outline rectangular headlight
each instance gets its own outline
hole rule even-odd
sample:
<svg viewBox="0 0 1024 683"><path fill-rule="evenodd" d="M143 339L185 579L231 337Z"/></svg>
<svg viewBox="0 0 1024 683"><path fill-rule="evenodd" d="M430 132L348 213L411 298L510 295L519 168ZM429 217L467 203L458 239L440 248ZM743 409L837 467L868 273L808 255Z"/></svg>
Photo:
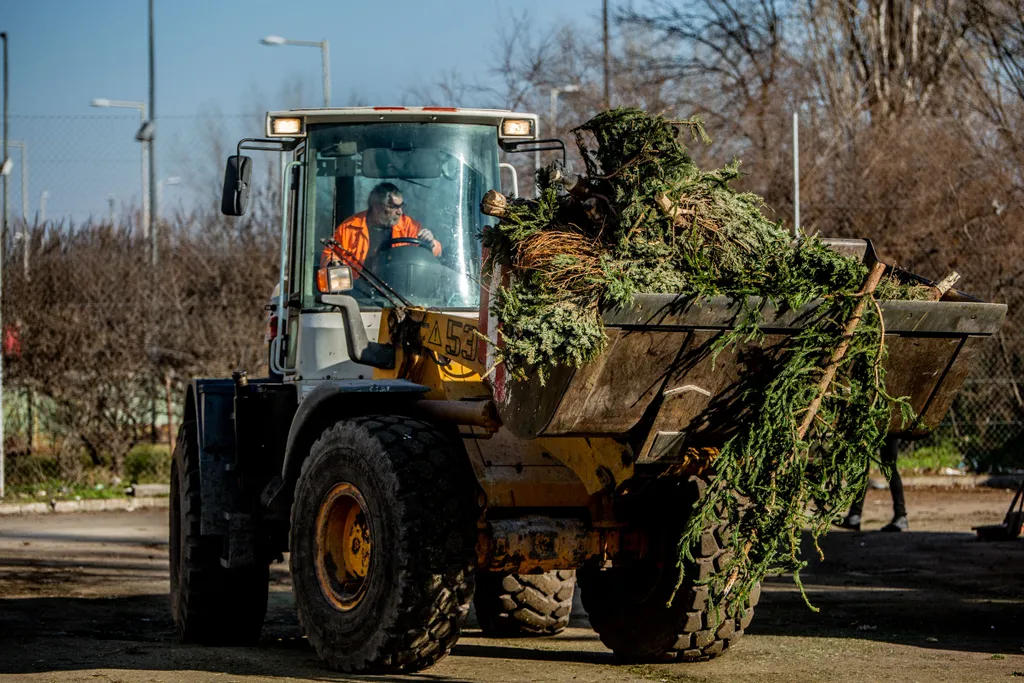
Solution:
<svg viewBox="0 0 1024 683"><path fill-rule="evenodd" d="M334 266L328 268L328 280L329 288L331 293L338 293L351 290L353 287L352 271L350 266Z"/></svg>
<svg viewBox="0 0 1024 683"><path fill-rule="evenodd" d="M504 138L528 138L534 135L532 119L507 119L502 122L501 135Z"/></svg>
<svg viewBox="0 0 1024 683"><path fill-rule="evenodd" d="M293 136L302 134L303 130L302 119L298 117L273 117L270 122L270 135Z"/></svg>
<svg viewBox="0 0 1024 683"><path fill-rule="evenodd" d="M336 294L350 291L353 287L352 267L338 265L319 269L317 273L317 286L321 293L330 294Z"/></svg>

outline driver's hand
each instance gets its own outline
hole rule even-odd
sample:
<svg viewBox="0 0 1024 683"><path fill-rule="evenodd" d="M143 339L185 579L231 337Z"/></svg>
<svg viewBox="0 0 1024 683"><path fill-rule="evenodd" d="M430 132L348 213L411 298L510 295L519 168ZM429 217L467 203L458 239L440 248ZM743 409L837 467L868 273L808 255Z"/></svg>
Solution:
<svg viewBox="0 0 1024 683"><path fill-rule="evenodd" d="M421 228L417 235L418 239L431 242L434 255L439 257L441 252L441 245L435 238L433 234L429 229Z"/></svg>

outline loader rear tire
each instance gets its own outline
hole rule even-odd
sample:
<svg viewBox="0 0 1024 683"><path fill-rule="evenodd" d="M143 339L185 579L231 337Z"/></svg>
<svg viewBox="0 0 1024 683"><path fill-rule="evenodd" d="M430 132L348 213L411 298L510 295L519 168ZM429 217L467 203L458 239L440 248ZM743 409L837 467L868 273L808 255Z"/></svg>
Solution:
<svg viewBox="0 0 1024 683"><path fill-rule="evenodd" d="M570 570L558 570L540 574L478 573L474 604L479 624L484 634L489 637L550 636L559 634L568 627L576 581L575 572Z"/></svg>
<svg viewBox="0 0 1024 683"><path fill-rule="evenodd" d="M223 547L223 536L201 536L201 497L196 421L187 421L180 428L172 459L169 515L170 599L172 616L181 642L208 645L249 645L259 640L266 611L269 588L269 560L259 560L252 566L228 569L221 566L220 560Z"/></svg>
<svg viewBox="0 0 1024 683"><path fill-rule="evenodd" d="M316 653L332 667L347 672L392 673L418 671L442 660L458 639L473 596L478 486L467 458L449 438L429 424L404 417L372 416L342 421L324 431L311 449L296 484L291 523L290 558L294 592L300 623Z"/></svg>
<svg viewBox="0 0 1024 683"><path fill-rule="evenodd" d="M705 661L718 656L735 645L751 621L761 588L757 586L734 617L729 614L731 604L721 613L708 607L708 589L695 583L707 576L727 550L722 540L727 530L721 522L705 530L694 562L687 566L683 582L669 607L668 602L676 587L679 576L675 541L679 534L667 533L657 547L656 558L630 567L606 569L582 568L576 573L582 590L581 599L592 626L603 642L620 659L628 662ZM695 488L704 484L696 478L691 478L690 484Z"/></svg>

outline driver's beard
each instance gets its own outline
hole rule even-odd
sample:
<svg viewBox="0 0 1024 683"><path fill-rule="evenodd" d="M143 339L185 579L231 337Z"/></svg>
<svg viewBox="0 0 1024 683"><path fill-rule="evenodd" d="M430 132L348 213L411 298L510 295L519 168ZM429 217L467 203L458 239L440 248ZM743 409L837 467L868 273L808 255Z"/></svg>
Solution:
<svg viewBox="0 0 1024 683"><path fill-rule="evenodd" d="M384 211L379 211L371 209L368 213L367 218L368 225L371 227L394 228L400 220L402 214L390 214Z"/></svg>

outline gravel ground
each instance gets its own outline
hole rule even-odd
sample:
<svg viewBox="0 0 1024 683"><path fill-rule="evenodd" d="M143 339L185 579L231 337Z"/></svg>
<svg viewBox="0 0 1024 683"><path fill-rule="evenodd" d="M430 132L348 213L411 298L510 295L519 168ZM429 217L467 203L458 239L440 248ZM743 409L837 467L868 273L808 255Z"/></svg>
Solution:
<svg viewBox="0 0 1024 683"><path fill-rule="evenodd" d="M571 628L556 638L488 640L471 627L447 660L415 677L380 677L370 680L499 681L1001 681L1024 676L1024 540L981 544L969 527L1000 521L1013 492L977 488L966 490L908 490L912 532L901 534L834 532L823 541L825 560L815 563L802 574L809 596L820 612L809 611L789 577L770 578L748 634L732 652L709 663L638 666L619 665L595 636L577 605ZM318 661L299 631L284 565L274 566L270 609L259 648L203 648L176 644L167 608L166 511L0 517L0 681L109 681L138 682L356 680L327 670ZM888 492L871 491L868 500L865 529L877 529L888 520Z"/></svg>

